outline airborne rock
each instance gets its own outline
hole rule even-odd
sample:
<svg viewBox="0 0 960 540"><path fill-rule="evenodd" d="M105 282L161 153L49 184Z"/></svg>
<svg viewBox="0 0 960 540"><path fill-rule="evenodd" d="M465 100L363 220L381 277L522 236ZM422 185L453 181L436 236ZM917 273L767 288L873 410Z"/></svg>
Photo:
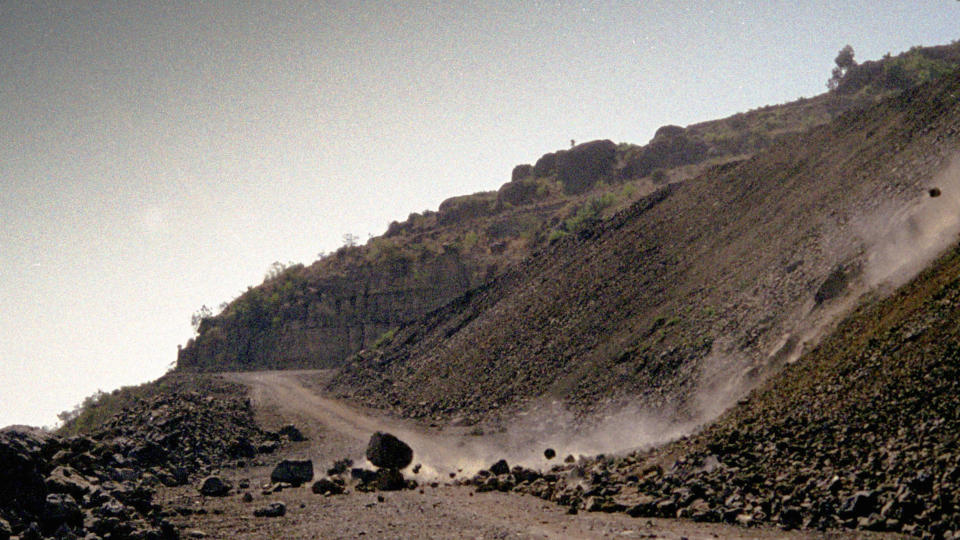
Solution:
<svg viewBox="0 0 960 540"><path fill-rule="evenodd" d="M271 474L271 481L275 483L279 483L283 482L288 483L296 487L313 480L313 466L311 460L282 460L274 469Z"/></svg>
<svg viewBox="0 0 960 540"><path fill-rule="evenodd" d="M366 454L367 459L376 466L381 468L396 469L403 469L411 464L413 456L413 451L408 445L391 434L377 431L372 435L367 447Z"/></svg>

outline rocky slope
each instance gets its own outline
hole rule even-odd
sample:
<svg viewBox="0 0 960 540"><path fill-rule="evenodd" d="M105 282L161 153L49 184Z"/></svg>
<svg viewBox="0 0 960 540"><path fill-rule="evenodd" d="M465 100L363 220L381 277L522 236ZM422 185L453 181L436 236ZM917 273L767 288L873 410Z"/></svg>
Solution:
<svg viewBox="0 0 960 540"><path fill-rule="evenodd" d="M258 455L276 450L281 439L278 434L262 432L254 423L250 403L243 398L244 393L238 386L207 378L188 378L172 375L163 383L181 388L142 400L120 412L91 434L61 437L32 428L13 426L0 431L0 539L14 534L22 538L179 538L179 532L168 520L173 514L154 501L157 487L182 485L214 468L229 467Z"/></svg>
<svg viewBox="0 0 960 540"><path fill-rule="evenodd" d="M686 517L701 521L753 524L771 522L786 528L851 529L898 532L929 538L957 538L960 533L960 456L958 447L960 392L960 247L956 247L929 269L891 296L859 308L816 348L788 367L702 432L658 449L617 456L591 458L559 466L545 475L517 468L509 474L479 476L471 482L483 489L506 489L529 493L582 510L627 512L635 516Z"/></svg>
<svg viewBox="0 0 960 540"><path fill-rule="evenodd" d="M178 369L207 371L214 370L336 366L361 348L368 348L392 330L446 304L557 239L575 233L629 205L664 183L685 180L707 167L749 155L830 120L843 111L855 110L940 74L960 61L960 44L912 50L899 56L866 63L851 69L835 92L776 106L772 106L689 127L663 126L647 145L615 144L609 141L594 141L544 155L533 164L516 166L510 180L499 191L456 197L443 202L438 210L411 215L405 222L393 222L386 233L362 246L347 246L305 268L299 265L277 273L231 302L220 314L203 318L196 337L179 352Z"/></svg>
<svg viewBox="0 0 960 540"><path fill-rule="evenodd" d="M546 247L492 281L397 331L389 341L362 353L344 368L332 386L344 395L412 417L465 415L476 419L505 408L517 411L527 404L561 398L581 409L599 409L605 404L638 403L647 410L685 420L704 419L719 413L745 390L798 355L863 294L885 281L906 276L901 259L922 264L943 247L943 235L956 234L958 177L948 166L958 149L960 75L955 74L861 111L844 114L828 125L789 138L750 159L713 168L694 179L659 190L606 221L597 222ZM949 197L930 198L928 188L940 183Z"/></svg>

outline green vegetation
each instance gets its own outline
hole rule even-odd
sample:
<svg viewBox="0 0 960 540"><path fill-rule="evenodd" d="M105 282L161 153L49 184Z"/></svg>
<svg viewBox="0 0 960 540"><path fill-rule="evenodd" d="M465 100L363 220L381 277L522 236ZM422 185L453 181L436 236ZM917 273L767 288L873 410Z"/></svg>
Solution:
<svg viewBox="0 0 960 540"><path fill-rule="evenodd" d="M180 385L177 379L168 375L154 382L133 386L126 386L108 393L99 390L69 411L64 411L58 414L61 425L57 431L58 435L64 436L87 435L94 433L111 418L125 408L131 407L140 401L157 395L175 391Z"/></svg>

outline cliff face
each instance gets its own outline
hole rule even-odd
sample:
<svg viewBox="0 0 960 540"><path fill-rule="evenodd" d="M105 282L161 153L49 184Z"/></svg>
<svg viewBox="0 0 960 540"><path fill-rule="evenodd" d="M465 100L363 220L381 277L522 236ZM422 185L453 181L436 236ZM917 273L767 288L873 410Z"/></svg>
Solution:
<svg viewBox="0 0 960 540"><path fill-rule="evenodd" d="M219 317L203 320L198 336L179 352L178 365L181 369L206 371L309 367L330 367L354 353L373 344L403 323L444 304L478 284L483 272L476 263L453 250L415 260L401 259L374 262L346 261L334 272L313 268L293 267L238 298Z"/></svg>

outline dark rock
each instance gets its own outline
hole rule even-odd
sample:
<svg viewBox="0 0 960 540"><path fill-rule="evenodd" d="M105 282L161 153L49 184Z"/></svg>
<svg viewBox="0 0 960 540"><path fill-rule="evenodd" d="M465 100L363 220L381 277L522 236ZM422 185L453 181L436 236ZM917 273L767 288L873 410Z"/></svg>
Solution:
<svg viewBox="0 0 960 540"><path fill-rule="evenodd" d="M0 508L11 508L36 514L43 508L47 491L43 474L46 467L44 457L45 453L56 453L47 451L52 441L52 436L41 430L24 426L11 426L0 430L0 461L3 465L0 469Z"/></svg>
<svg viewBox="0 0 960 540"><path fill-rule="evenodd" d="M533 175L534 167L529 164L521 164L514 167L512 171L511 177L511 181L514 182L527 178Z"/></svg>
<svg viewBox="0 0 960 540"><path fill-rule="evenodd" d="M929 196L933 198L939 197L941 195L941 191L939 188L933 187L935 188L930 188L928 192Z"/></svg>
<svg viewBox="0 0 960 540"><path fill-rule="evenodd" d="M556 165L557 177L565 192L571 194L582 193L592 188L596 182L612 173L616 158L616 145L610 140L598 140L578 145L558 155Z"/></svg>
<svg viewBox="0 0 960 540"><path fill-rule="evenodd" d="M548 177L556 172L557 153L563 153L562 152L544 154L534 165L533 170L533 175L536 177Z"/></svg>
<svg viewBox="0 0 960 540"><path fill-rule="evenodd" d="M90 492L92 488L90 481L70 466L57 466L46 478L45 483L48 490L55 493L66 493L71 495L77 500L81 500L83 496Z"/></svg>
<svg viewBox="0 0 960 540"><path fill-rule="evenodd" d="M158 444L152 441L146 441L133 449L130 454L130 457L138 462L141 466L148 467L158 465L167 461L168 455L167 450Z"/></svg>
<svg viewBox="0 0 960 540"><path fill-rule="evenodd" d="M389 433L379 432L375 432L371 437L366 450L366 456L368 460L376 466L381 468L396 469L402 469L408 466L412 462L413 452L411 448L405 443Z"/></svg>
<svg viewBox="0 0 960 540"><path fill-rule="evenodd" d="M311 490L314 494L325 494L336 495L344 493L344 486L329 478L322 478L313 483Z"/></svg>
<svg viewBox="0 0 960 540"><path fill-rule="evenodd" d="M345 473L353 466L353 459L345 458L340 460L335 461L332 467L326 471L329 476L340 475Z"/></svg>
<svg viewBox="0 0 960 540"><path fill-rule="evenodd" d="M282 460L274 469L271 474L271 481L276 483L285 482L297 487L312 480L314 475L312 461L310 460Z"/></svg>
<svg viewBox="0 0 960 540"><path fill-rule="evenodd" d="M556 454L555 450L551 448L547 448L544 452L544 457L548 460L549 460L553 459L556 455Z"/></svg>
<svg viewBox="0 0 960 540"><path fill-rule="evenodd" d="M251 493L247 492L246 492L242 495L241 499L243 503L249 503L253 501L253 497Z"/></svg>
<svg viewBox="0 0 960 540"><path fill-rule="evenodd" d="M9 540L12 534L12 529L9 523L5 520L0 517L0 540Z"/></svg>
<svg viewBox="0 0 960 540"><path fill-rule="evenodd" d="M549 194L541 188L542 184L533 178L525 178L504 184L498 191L498 202L503 203L507 203L514 206L520 206L530 204L547 196Z"/></svg>
<svg viewBox="0 0 960 540"><path fill-rule="evenodd" d="M257 452L261 454L270 454L276 451L280 448L279 441L269 440L264 442L257 446Z"/></svg>
<svg viewBox="0 0 960 540"><path fill-rule="evenodd" d="M199 491L202 495L220 497L225 496L230 492L231 488L230 484L217 476L207 476L202 482Z"/></svg>
<svg viewBox="0 0 960 540"><path fill-rule="evenodd" d="M489 471L495 476L507 474L511 471L506 460L501 459L489 467Z"/></svg>
<svg viewBox="0 0 960 540"><path fill-rule="evenodd" d="M248 438L244 437L238 437L228 448L229 455L233 458L245 458L249 459L255 457L257 452L256 448Z"/></svg>
<svg viewBox="0 0 960 540"><path fill-rule="evenodd" d="M844 501L838 512L839 516L844 519L858 518L868 516L875 511L877 502L877 494L873 491L859 491Z"/></svg>
<svg viewBox="0 0 960 540"><path fill-rule="evenodd" d="M376 489L380 491L396 491L401 490L407 487L406 482L402 474L399 470L391 468L383 468L376 471L377 476L374 484Z"/></svg>
<svg viewBox="0 0 960 540"><path fill-rule="evenodd" d="M838 264L828 276L815 293L814 299L817 305L834 298L840 295L846 288L850 277L846 269Z"/></svg>
<svg viewBox="0 0 960 540"><path fill-rule="evenodd" d="M351 478L357 481L362 484L369 484L375 481L377 477L377 472L366 469L360 468L352 468L351 471Z"/></svg>
<svg viewBox="0 0 960 540"><path fill-rule="evenodd" d="M51 493L46 497L43 510L39 517L42 529L46 531L54 531L61 525L65 524L76 527L82 526L83 522L83 515L80 507L70 495L66 494Z"/></svg>
<svg viewBox="0 0 960 540"><path fill-rule="evenodd" d="M287 424L280 428L279 433L280 435L285 437L292 442L301 442L307 440L303 435L300 430L291 424Z"/></svg>
<svg viewBox="0 0 960 540"><path fill-rule="evenodd" d="M257 509L253 512L255 517L281 517L285 515L286 511L286 507L284 503L280 502L269 503L268 506Z"/></svg>
<svg viewBox="0 0 960 540"><path fill-rule="evenodd" d="M570 464L575 462L576 460L573 455L568 454L564 459L564 463Z"/></svg>

